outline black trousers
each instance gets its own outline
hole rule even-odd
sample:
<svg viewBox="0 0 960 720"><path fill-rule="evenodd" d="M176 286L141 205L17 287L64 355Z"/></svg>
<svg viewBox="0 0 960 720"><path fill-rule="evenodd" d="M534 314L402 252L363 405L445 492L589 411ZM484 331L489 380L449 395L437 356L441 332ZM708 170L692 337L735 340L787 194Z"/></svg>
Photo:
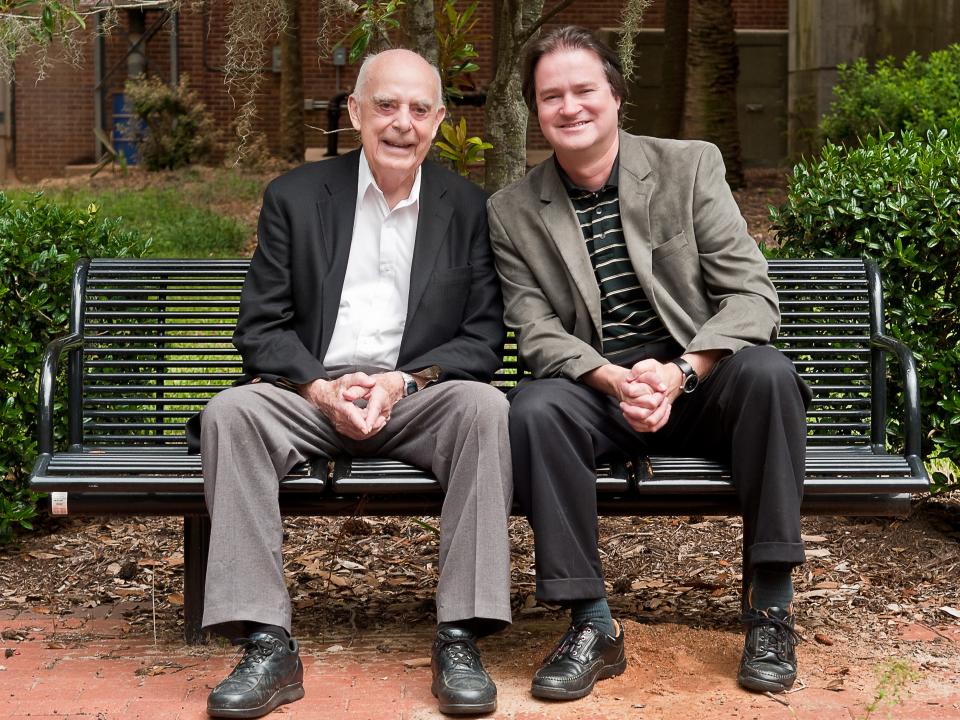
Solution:
<svg viewBox="0 0 960 720"><path fill-rule="evenodd" d="M705 456L729 462L744 521L744 574L756 565L772 563L793 567L805 561L799 518L805 467L806 408L812 395L788 358L771 346L748 347L721 360L693 393L676 398L667 424L655 433L637 433L624 420L617 401L581 383L562 378L527 380L511 390L510 431L514 471L514 492L534 531L538 600L562 602L606 596L598 548L595 471L598 460L647 454Z"/></svg>

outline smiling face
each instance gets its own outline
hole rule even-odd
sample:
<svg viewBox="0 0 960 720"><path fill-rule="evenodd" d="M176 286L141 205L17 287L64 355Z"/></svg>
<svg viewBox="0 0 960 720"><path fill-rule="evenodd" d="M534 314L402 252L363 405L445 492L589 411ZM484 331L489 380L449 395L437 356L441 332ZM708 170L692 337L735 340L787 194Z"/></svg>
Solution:
<svg viewBox="0 0 960 720"><path fill-rule="evenodd" d="M359 131L365 155L373 175L381 189L388 195L398 184L409 189L413 182L417 169L426 156L445 112L439 96L439 83L434 69L417 54L406 50L392 50L381 53L372 59L357 90L347 101L353 127Z"/></svg>
<svg viewBox="0 0 960 720"><path fill-rule="evenodd" d="M562 48L545 55L537 63L534 75L536 108L541 130L562 163L578 157L590 159L606 154L618 142L618 116L621 100L613 94L599 57L590 50Z"/></svg>

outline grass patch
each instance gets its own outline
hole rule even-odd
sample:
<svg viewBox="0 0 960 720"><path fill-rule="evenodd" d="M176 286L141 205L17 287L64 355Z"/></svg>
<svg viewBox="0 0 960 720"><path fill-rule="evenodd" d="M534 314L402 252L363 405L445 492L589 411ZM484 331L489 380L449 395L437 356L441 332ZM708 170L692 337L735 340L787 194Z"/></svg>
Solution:
<svg viewBox="0 0 960 720"><path fill-rule="evenodd" d="M244 247L255 230L244 209L257 206L263 180L227 170L190 169L179 172L158 174L154 177L136 179L141 185L107 187L73 186L43 189L44 194L56 203L79 207L97 204L103 217L121 218L126 229L137 230L153 240L146 257L189 258L230 258L242 255ZM31 191L21 190L9 194L14 201L28 196Z"/></svg>

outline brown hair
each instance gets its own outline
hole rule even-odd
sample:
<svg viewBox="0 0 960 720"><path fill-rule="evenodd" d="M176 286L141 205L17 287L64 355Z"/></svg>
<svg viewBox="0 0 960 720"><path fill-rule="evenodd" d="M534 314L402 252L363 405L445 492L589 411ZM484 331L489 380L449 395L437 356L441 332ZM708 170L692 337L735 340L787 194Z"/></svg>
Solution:
<svg viewBox="0 0 960 720"><path fill-rule="evenodd" d="M531 112L536 112L536 92L534 76L537 65L544 56L560 50L586 50L595 54L600 61L613 95L622 101L626 100L627 88L619 59L615 52L599 40L588 29L577 26L565 26L552 31L528 44L524 51L522 71L522 92L525 103Z"/></svg>

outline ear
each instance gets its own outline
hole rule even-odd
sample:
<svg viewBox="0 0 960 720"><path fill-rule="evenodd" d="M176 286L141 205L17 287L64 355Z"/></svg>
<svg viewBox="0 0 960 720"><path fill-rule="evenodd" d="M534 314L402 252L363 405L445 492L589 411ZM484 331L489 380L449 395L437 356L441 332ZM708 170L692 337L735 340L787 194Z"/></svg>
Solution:
<svg viewBox="0 0 960 720"><path fill-rule="evenodd" d="M445 106L439 106L436 116L433 133L433 136L436 136L438 130L440 125L444 119L446 110Z"/></svg>
<svg viewBox="0 0 960 720"><path fill-rule="evenodd" d="M355 97L352 94L348 96L348 110L352 125L355 130L359 132L361 128L360 123L360 110L359 105Z"/></svg>

